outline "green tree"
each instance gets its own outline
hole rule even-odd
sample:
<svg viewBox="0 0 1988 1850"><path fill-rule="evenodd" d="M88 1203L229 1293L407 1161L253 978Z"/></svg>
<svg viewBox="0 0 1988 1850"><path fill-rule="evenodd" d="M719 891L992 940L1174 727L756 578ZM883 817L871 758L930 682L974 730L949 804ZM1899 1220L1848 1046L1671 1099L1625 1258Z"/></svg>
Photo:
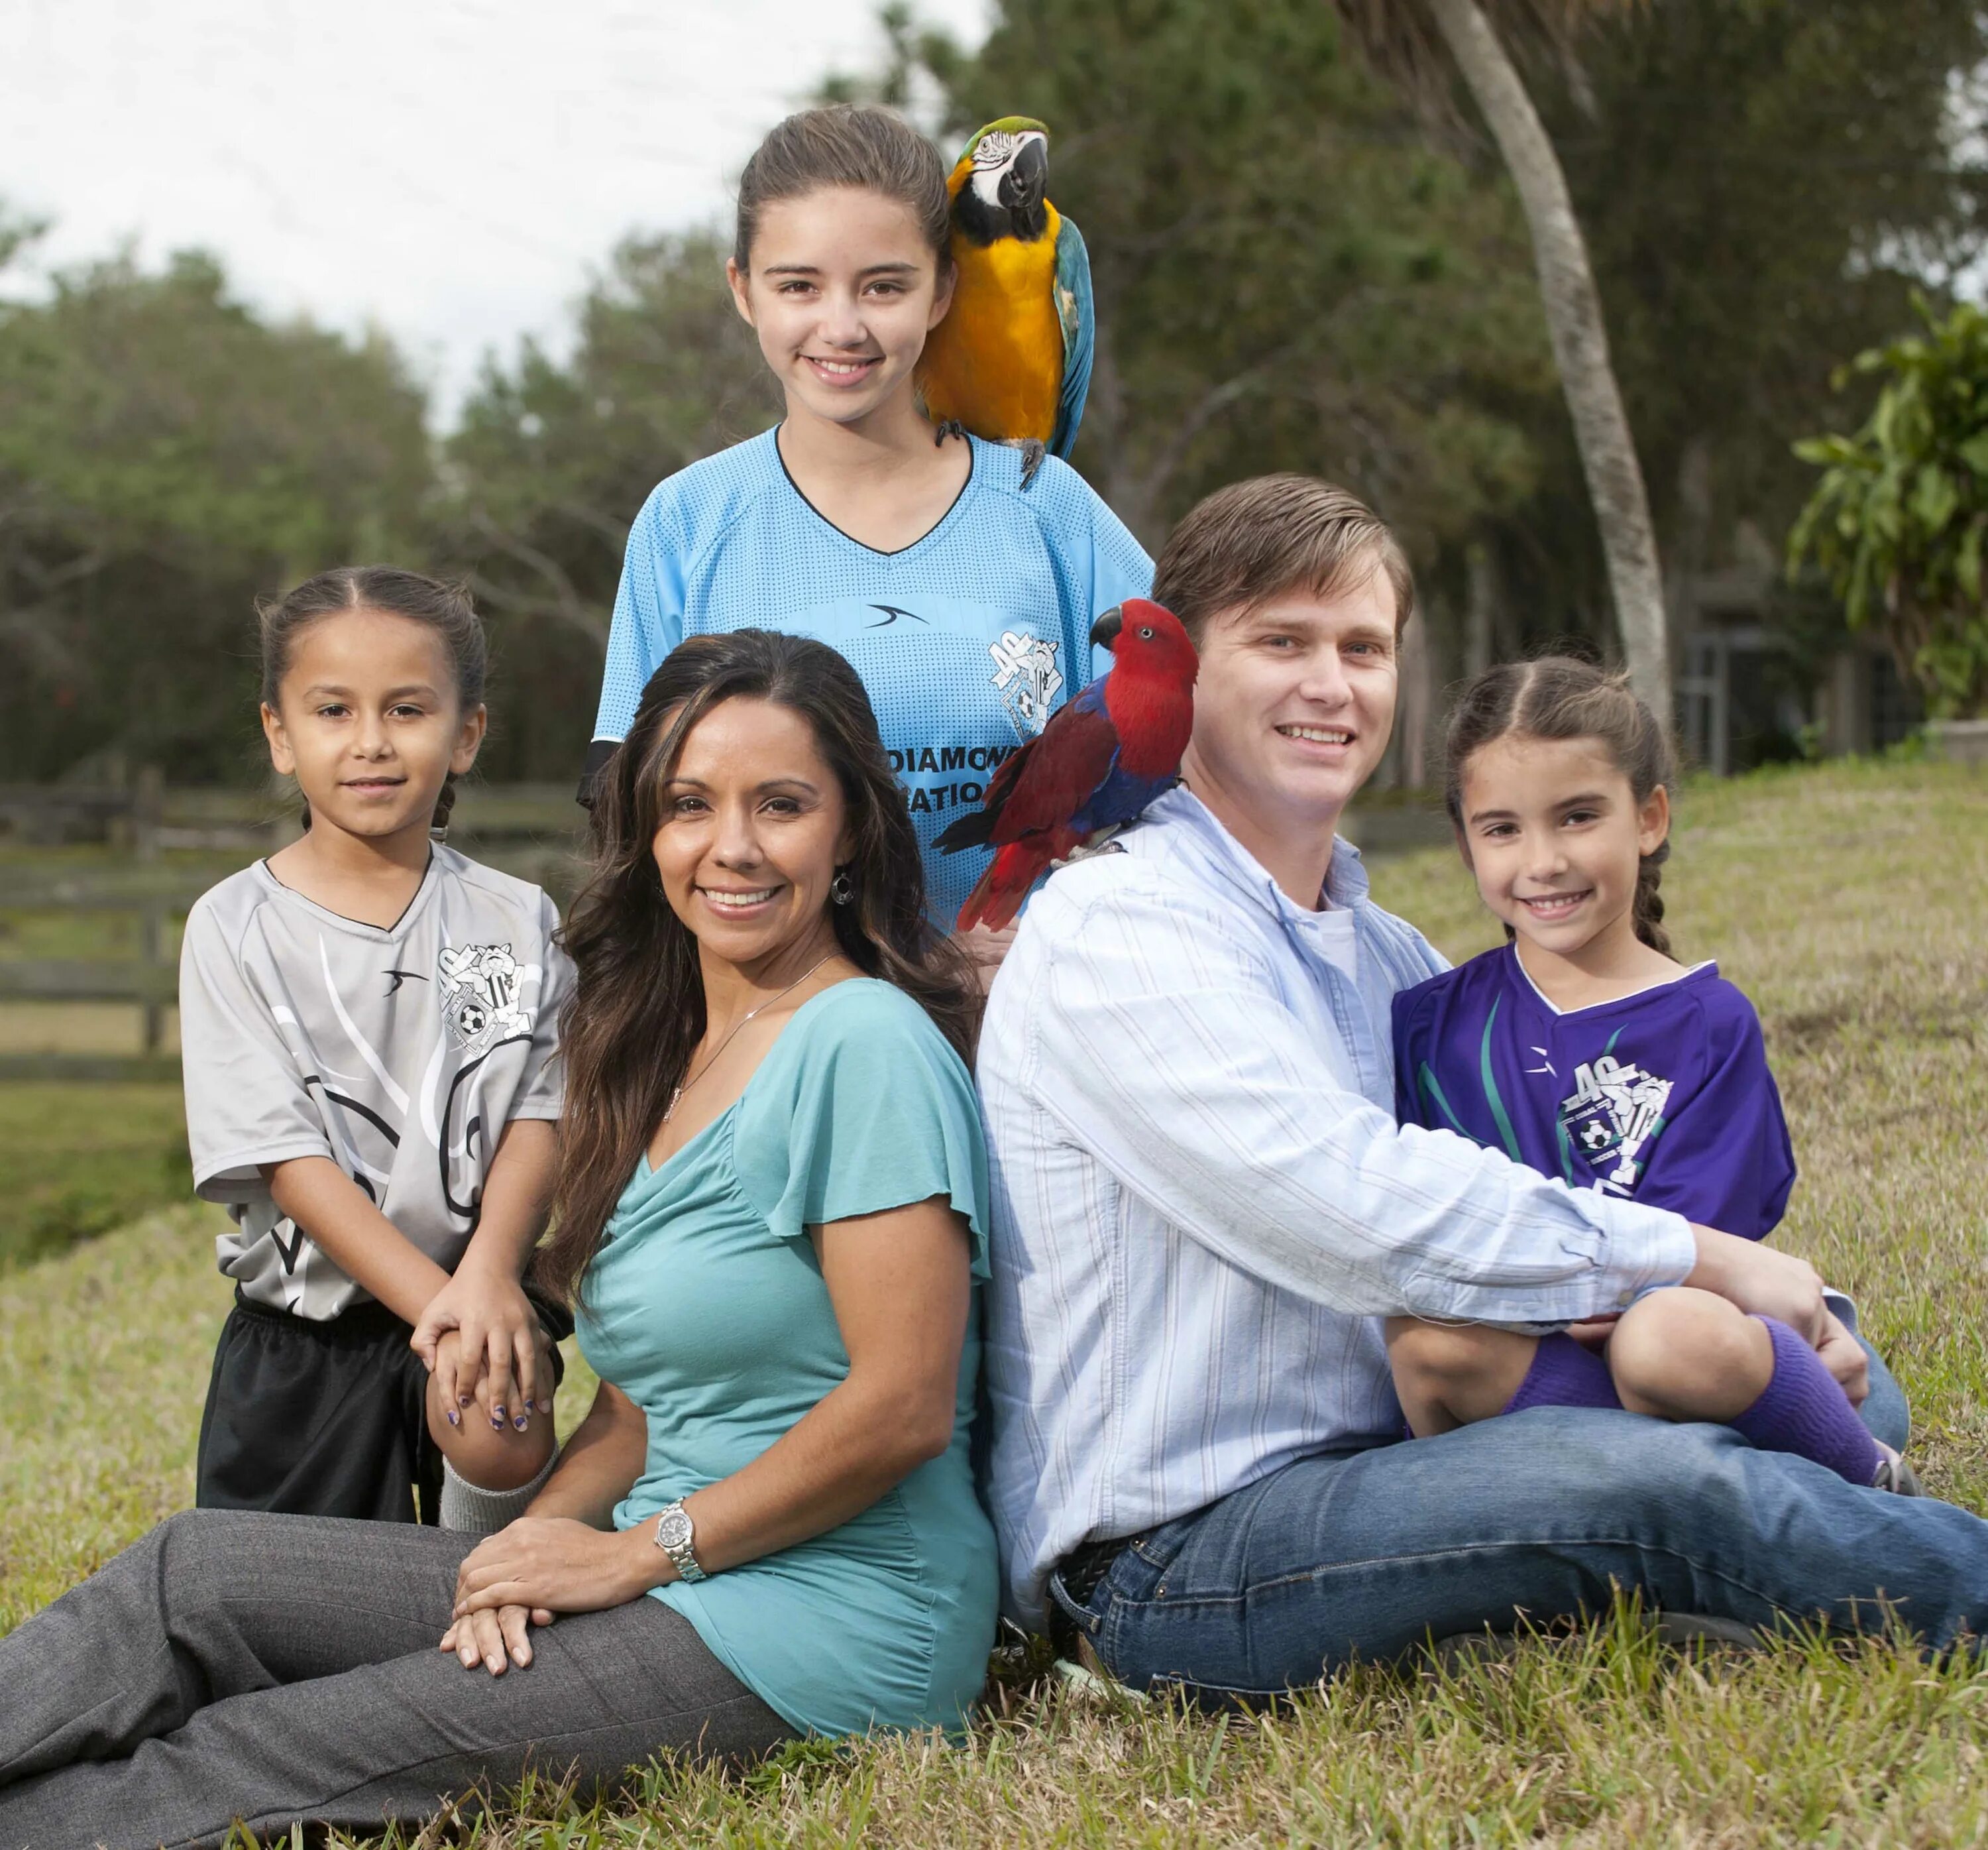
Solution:
<svg viewBox="0 0 1988 1850"><path fill-rule="evenodd" d="M431 479L422 397L383 337L353 343L300 322L274 326L232 297L219 265L199 253L180 253L155 273L122 256L59 276L46 300L0 303L0 759L11 777L49 776L100 754L157 761L187 781L241 776L254 749L252 606L256 595L331 563L404 553Z"/></svg>
<svg viewBox="0 0 1988 1850"><path fill-rule="evenodd" d="M1979 175L1954 161L1947 108L1956 80L1988 52L1974 0L1902 0L1877 9L1859 0L1665 0L1584 42L1581 83L1548 96L1550 123L1567 167L1608 311L1615 362L1648 479L1665 561L1670 606L1682 628L1693 624L1696 585L1707 570L1773 556L1767 536L1786 532L1810 484L1788 448L1794 436L1838 414L1829 382L1839 357L1881 340L1903 323L1914 282L1962 261L1977 242ZM1531 512L1536 532L1565 533L1571 526L1572 475L1543 428L1542 500Z"/></svg>
<svg viewBox="0 0 1988 1850"><path fill-rule="evenodd" d="M1984 600L1983 549L1988 531L1988 313L1963 303L1941 317L1920 303L1925 331L1860 353L1848 370L1882 379L1875 409L1855 436L1827 435L1798 443L1797 453L1824 471L1790 538L1790 569L1812 559L1828 577L1853 627L1881 624L1904 670L1919 680L1934 712L1968 718L1988 717L1988 600Z"/></svg>

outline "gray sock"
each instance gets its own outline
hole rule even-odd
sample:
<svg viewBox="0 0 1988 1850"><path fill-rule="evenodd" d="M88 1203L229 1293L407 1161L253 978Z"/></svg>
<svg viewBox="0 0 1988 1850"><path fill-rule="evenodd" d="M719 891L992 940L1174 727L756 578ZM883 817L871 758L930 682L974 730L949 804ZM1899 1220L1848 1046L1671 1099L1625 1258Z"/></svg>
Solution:
<svg viewBox="0 0 1988 1850"><path fill-rule="evenodd" d="M556 1446L542 1470L526 1483L509 1490L491 1490L473 1484L458 1473L451 1463L445 1457L443 1483L439 1503L439 1527L445 1530L485 1535L495 1534L522 1514L547 1481L560 1455Z"/></svg>

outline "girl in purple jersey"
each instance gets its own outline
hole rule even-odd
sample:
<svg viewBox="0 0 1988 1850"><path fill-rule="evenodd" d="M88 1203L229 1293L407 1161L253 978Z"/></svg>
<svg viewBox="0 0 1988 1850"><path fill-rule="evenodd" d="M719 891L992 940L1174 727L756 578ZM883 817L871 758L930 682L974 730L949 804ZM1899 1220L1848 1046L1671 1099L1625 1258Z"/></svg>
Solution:
<svg viewBox="0 0 1988 1850"><path fill-rule="evenodd" d="M1394 1022L1398 1114L1403 1122L1459 1132L1566 1182L1679 1212L1692 1222L1759 1240L1780 1222L1795 1173L1786 1125L1752 1004L1708 962L1687 967L1672 958L1658 890L1675 774L1662 727L1621 678L1568 658L1549 658L1489 669L1469 687L1455 712L1447 739L1446 799L1460 847L1486 906L1506 924L1508 943L1396 996ZM1421 1436L1539 1405L1619 1408L1672 1420L1726 1422L1760 1447L1799 1453L1860 1483L1902 1488L1911 1480L1900 1460L1871 1437L1825 1362L1792 1330L1706 1291L1681 1287L1649 1292L1618 1318L1543 1335L1395 1317L1388 1324L1391 1361L1410 1430Z"/></svg>

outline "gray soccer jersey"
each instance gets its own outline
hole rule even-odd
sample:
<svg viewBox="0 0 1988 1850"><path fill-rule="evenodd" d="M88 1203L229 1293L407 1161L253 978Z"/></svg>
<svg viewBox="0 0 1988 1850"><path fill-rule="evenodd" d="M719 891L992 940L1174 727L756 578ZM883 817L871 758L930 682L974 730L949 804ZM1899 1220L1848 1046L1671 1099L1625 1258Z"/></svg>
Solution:
<svg viewBox="0 0 1988 1850"><path fill-rule="evenodd" d="M198 1192L231 1209L236 1226L216 1240L220 1267L250 1300L315 1320L329 1319L367 1295L274 1205L261 1167L303 1156L327 1156L357 1183L404 1236L446 1269L453 1270L475 1226L484 1178L503 1128L514 1118L556 1119L562 1097L556 1041L559 1006L571 988L571 966L552 941L557 914L543 891L437 845L421 887L400 921L385 929L340 917L284 886L259 862L205 894L189 913L181 959L181 1030L189 1138Z"/></svg>

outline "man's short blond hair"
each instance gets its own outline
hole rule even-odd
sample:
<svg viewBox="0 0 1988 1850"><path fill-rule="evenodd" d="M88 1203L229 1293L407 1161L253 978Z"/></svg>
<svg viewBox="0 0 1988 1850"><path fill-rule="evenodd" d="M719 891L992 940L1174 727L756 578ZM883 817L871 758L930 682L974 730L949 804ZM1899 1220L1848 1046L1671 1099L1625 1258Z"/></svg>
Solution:
<svg viewBox="0 0 1988 1850"><path fill-rule="evenodd" d="M1325 600L1354 589L1375 570L1384 573L1395 594L1398 636L1413 612L1415 587L1405 553L1389 526L1350 491L1317 478L1282 472L1236 482L1205 497L1176 526L1156 562L1151 597L1178 616L1199 648L1210 618L1222 612L1246 612L1295 589Z"/></svg>

